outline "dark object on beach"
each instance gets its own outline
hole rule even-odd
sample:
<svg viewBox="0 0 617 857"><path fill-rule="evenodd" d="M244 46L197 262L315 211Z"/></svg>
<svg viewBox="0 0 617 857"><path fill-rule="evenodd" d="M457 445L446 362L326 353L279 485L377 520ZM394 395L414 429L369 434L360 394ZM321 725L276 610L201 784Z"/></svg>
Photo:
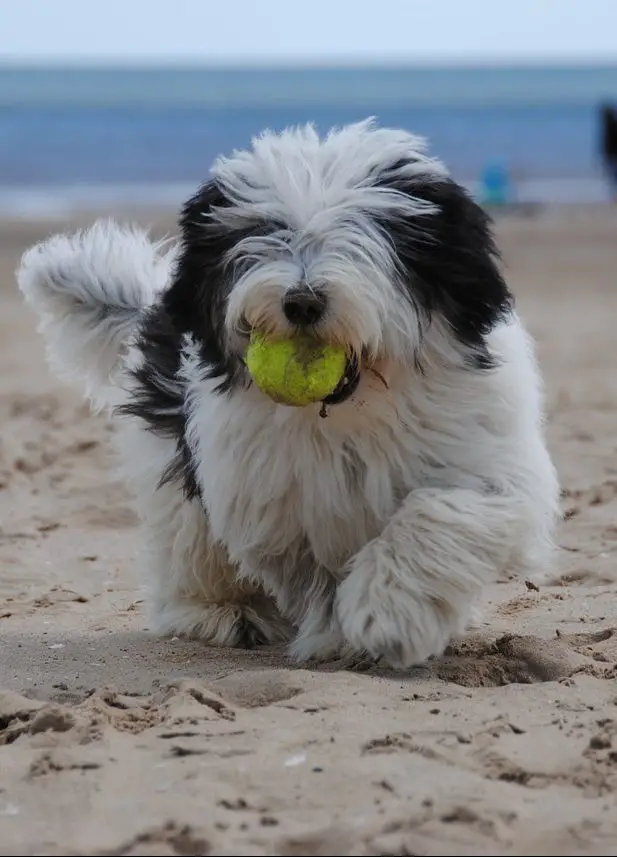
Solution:
<svg viewBox="0 0 617 857"><path fill-rule="evenodd" d="M617 109L611 105L604 105L601 110L601 153L608 180L613 198L617 200Z"/></svg>

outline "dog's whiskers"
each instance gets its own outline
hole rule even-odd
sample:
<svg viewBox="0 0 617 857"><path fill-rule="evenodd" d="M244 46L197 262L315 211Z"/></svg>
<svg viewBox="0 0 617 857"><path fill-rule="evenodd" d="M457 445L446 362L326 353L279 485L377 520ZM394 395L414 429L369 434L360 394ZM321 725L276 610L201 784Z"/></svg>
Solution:
<svg viewBox="0 0 617 857"><path fill-rule="evenodd" d="M386 380L383 376L378 370L373 367L369 367L369 371L374 375L381 381L384 386L386 390L389 390L389 386Z"/></svg>

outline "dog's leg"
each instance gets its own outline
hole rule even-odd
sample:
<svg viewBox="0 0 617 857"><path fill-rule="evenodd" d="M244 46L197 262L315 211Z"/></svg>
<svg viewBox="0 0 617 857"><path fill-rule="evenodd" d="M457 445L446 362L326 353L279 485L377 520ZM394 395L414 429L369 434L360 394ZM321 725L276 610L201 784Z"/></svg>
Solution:
<svg viewBox="0 0 617 857"><path fill-rule="evenodd" d="M207 518L199 500L186 500L177 486L162 486L150 498L145 509L142 504L144 546L139 559L141 576L149 591L151 629L158 634L185 636L198 639L211 645L251 648L256 645L288 641L293 630L282 617L273 600L266 595L261 587L238 578L236 567L229 562L223 548L211 539Z"/></svg>
<svg viewBox="0 0 617 857"><path fill-rule="evenodd" d="M223 550L211 540L206 516L198 501L170 498L172 486L163 486L152 499L144 524L146 546L139 561L143 575L150 589L151 618L153 631L166 635L183 635L200 639L212 645L245 647L288 640L291 632L270 598L256 585L238 579L235 568L228 562Z"/></svg>
<svg viewBox="0 0 617 857"><path fill-rule="evenodd" d="M475 598L485 584L497 578L514 554L522 532L524 512L513 497L486 495L467 489L420 489L412 492L378 537L366 545L351 561L348 575L337 591L336 611L345 639L357 650L365 649L375 657L382 656L391 666L406 667L423 661L430 656L441 654L453 636L463 631L471 615Z"/></svg>
<svg viewBox="0 0 617 857"><path fill-rule="evenodd" d="M140 577L146 590L151 629L157 634L187 636L199 639L211 645L247 647L259 643L285 641L291 638L291 631L270 598L255 583L238 579L236 567L229 563L223 550L211 537L207 517L198 499L186 499L181 481L167 481L161 484L161 476L168 472L176 454L176 443L144 430L140 422L122 418L117 438L120 456L121 473L134 496L138 514L142 522L141 549L138 558Z"/></svg>
<svg viewBox="0 0 617 857"><path fill-rule="evenodd" d="M316 564L314 558L307 556L298 556L292 551L284 558L269 558L267 562L254 559L243 566L241 573L244 579L257 582L274 598L281 613L297 630L297 634L290 647L290 654L296 661L325 660L339 656L345 645L334 610L336 589L339 579L326 569Z"/></svg>

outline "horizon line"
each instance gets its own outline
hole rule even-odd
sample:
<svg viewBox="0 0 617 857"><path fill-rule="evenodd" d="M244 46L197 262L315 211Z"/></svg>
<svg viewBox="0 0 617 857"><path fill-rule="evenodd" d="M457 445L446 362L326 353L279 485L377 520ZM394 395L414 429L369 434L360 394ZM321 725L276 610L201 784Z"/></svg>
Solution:
<svg viewBox="0 0 617 857"><path fill-rule="evenodd" d="M74 57L0 57L0 70L41 69L55 68L61 70L107 69L122 70L251 70L261 69L270 70L329 70L384 69L401 70L461 69L478 70L499 68L508 69L617 68L617 56L607 57L564 56L546 58L531 56L525 58L517 56L476 58L466 57L428 58L420 60L402 57L317 57L249 57L206 60L198 58L163 57L159 58L103 57L88 58Z"/></svg>

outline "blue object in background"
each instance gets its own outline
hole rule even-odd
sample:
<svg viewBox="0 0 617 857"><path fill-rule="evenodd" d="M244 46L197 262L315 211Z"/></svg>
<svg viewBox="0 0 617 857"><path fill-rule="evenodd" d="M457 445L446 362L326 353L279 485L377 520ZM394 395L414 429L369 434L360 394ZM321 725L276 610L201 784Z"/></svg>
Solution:
<svg viewBox="0 0 617 857"><path fill-rule="evenodd" d="M481 203L486 205L501 206L510 204L514 201L514 197L511 179L507 164L501 161L494 160L488 163L483 170L480 181L479 192L479 199Z"/></svg>

